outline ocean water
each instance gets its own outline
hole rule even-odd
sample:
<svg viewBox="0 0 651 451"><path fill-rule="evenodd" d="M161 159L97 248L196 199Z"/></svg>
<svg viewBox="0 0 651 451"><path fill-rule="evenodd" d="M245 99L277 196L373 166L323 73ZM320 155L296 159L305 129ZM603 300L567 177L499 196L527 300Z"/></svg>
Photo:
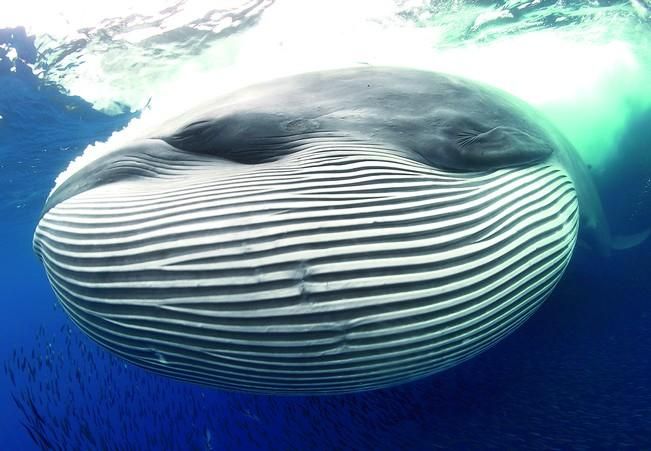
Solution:
<svg viewBox="0 0 651 451"><path fill-rule="evenodd" d="M632 234L651 227L651 8L649 1L373 1L218 1L212 8L200 1L141 3L115 1L85 9L73 3L11 2L0 7L0 228L2 239L0 300L3 312L0 329L0 449L113 450L223 450L273 449L282 450L577 449L651 449L651 240L603 258L590 249L578 246L568 269L551 296L523 326L488 351L447 371L398 387L355 394L324 397L274 397L231 393L175 381L142 370L108 353L82 334L61 310L30 244L42 206L57 177L81 154L92 157L205 98L257 81L302 71L363 64L390 64L451 72L495 85L527 100L550 118L569 138L590 166L611 227L616 234Z"/></svg>

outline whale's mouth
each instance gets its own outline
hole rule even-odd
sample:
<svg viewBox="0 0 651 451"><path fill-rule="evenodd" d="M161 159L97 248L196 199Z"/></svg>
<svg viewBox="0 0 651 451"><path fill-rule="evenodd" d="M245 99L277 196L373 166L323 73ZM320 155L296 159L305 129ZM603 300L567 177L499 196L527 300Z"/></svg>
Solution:
<svg viewBox="0 0 651 451"><path fill-rule="evenodd" d="M559 279L571 255L578 229L578 208L574 186L567 173L552 161L522 167L463 173L442 170L371 146L329 143L326 150L313 146L263 164L205 164L198 155L186 161L159 159L124 160L126 177L101 180L89 189L81 184L65 195L56 193L36 228L34 243L56 294L71 318L96 341L132 362L176 378L236 390L279 393L335 393L375 388L402 382L450 367L489 347L524 321L543 301Z"/></svg>
<svg viewBox="0 0 651 451"><path fill-rule="evenodd" d="M42 215L56 205L72 197L92 189L125 181L142 179L163 180L185 178L196 172L203 172L217 168L227 169L234 163L221 158L198 154L189 153L173 147L159 139L143 139L122 147L118 148L79 168L53 189L46 202L42 211Z"/></svg>

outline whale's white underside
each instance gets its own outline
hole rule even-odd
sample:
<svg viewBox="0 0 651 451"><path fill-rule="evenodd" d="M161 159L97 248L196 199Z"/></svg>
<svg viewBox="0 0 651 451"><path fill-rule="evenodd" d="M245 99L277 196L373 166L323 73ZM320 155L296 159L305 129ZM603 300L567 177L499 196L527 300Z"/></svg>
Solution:
<svg viewBox="0 0 651 451"><path fill-rule="evenodd" d="M578 205L574 186L565 170L554 161L484 172L447 172L398 156L390 150L357 142L325 143L307 139L293 144L300 150L277 161L251 166L193 154L186 161L131 157L120 163L147 169L149 175L100 186L80 193L52 207L39 222L33 242L56 293L71 318L95 340L134 363L174 377L228 389L278 393L339 393L387 386L446 369L488 348L521 324L551 292L571 257L578 230Z"/></svg>

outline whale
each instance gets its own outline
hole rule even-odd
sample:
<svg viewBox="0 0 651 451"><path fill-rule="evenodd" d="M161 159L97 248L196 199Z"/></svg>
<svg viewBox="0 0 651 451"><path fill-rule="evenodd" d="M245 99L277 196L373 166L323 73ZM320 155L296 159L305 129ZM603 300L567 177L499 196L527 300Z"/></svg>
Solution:
<svg viewBox="0 0 651 451"><path fill-rule="evenodd" d="M408 382L453 367L490 348L527 320L553 291L571 259L580 229L607 248L609 236L598 195L576 150L545 118L526 103L498 89L457 76L407 68L367 66L298 74L253 85L208 101L164 123L147 134L81 166L51 191L34 233L33 246L58 300L74 323L100 345L136 365L173 378L228 390L270 394L323 395L375 389Z"/></svg>

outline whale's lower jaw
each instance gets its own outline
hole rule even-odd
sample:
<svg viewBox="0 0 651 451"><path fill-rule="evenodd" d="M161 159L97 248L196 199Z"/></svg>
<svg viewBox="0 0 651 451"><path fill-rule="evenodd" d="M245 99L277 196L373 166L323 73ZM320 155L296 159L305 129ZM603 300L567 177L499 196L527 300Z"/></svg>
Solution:
<svg viewBox="0 0 651 451"><path fill-rule="evenodd" d="M523 323L550 293L570 259L578 229L578 206L573 184L564 170L551 163L479 173L448 173L384 152L359 146L331 146L326 153L316 148L291 154L280 161L256 165L183 165L150 159L128 163L152 166L151 175L93 188L57 204L44 215L35 231L34 246L46 269L54 291L71 318L93 339L131 362L172 377L233 390L294 394L324 394L372 389L404 382L448 368L488 348Z"/></svg>

